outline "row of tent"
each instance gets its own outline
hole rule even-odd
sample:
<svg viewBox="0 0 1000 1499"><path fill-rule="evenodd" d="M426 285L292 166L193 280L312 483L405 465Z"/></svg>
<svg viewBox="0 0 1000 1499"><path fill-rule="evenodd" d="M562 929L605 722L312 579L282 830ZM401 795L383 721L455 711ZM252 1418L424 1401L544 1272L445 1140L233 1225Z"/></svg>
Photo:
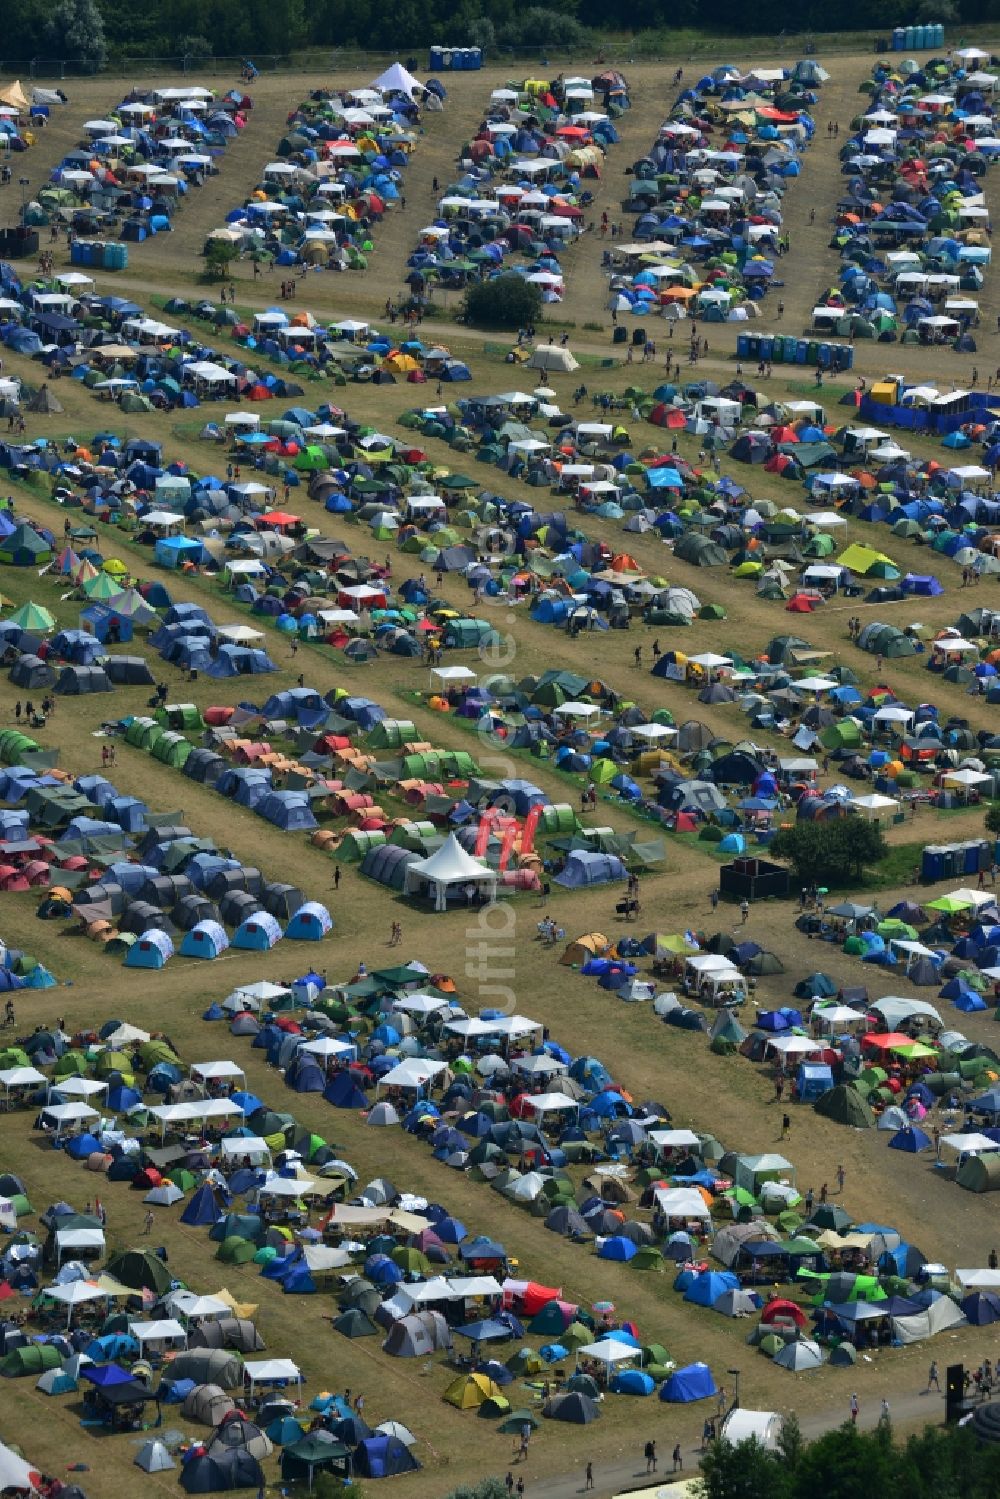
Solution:
<svg viewBox="0 0 1000 1499"><path fill-rule="evenodd" d="M560 303L566 289L559 257L583 230L585 209L593 197L585 182L602 174L607 151L619 139L615 122L629 106L627 83L620 73L608 72L593 78L573 76L546 82L531 78L494 89L476 136L459 147L455 180L445 186L437 202L435 221L420 229L417 245L408 260L407 282L414 296L427 301L435 288L462 290L471 283L516 271L537 287L543 303Z"/></svg>
<svg viewBox="0 0 1000 1499"><path fill-rule="evenodd" d="M281 267L299 266L363 271L375 244L375 228L402 195L405 170L417 143L422 110L442 110L446 92L435 79L424 86L397 64L398 71L371 88L315 91L292 112L273 159L263 169L260 180L241 207L231 210L223 225L210 233L206 249L219 240Z"/></svg>
<svg viewBox="0 0 1000 1499"><path fill-rule="evenodd" d="M159 232L170 232L173 213L187 193L218 173L227 149L247 125L253 105L249 96L234 88L219 100L200 88L190 94L164 98L135 90L104 117L85 121L77 147L67 152L52 170L49 180L25 207L25 222L38 227L70 221L80 238L96 232L106 238L113 225L123 241L141 241ZM89 279L80 273L69 273L62 281L67 288Z"/></svg>
<svg viewBox="0 0 1000 1499"><path fill-rule="evenodd" d="M801 171L800 157L816 131L810 110L818 103L817 90L828 76L818 64L807 60L790 69L716 68L680 91L648 155L633 164L626 209L635 215L632 244L617 247L606 257L610 281L610 306L618 313L645 315L660 312L679 319L693 312L706 321L742 321L756 314L775 277L775 259L781 248L783 193Z"/></svg>
<svg viewBox="0 0 1000 1499"><path fill-rule="evenodd" d="M812 313L815 328L891 341L901 334L902 343L951 344L961 353L975 350L973 329L979 322L978 297L990 264L990 217L982 179L1000 157L995 75L970 69L965 58L936 58L907 70L880 62L873 68L868 90L871 100L839 152L846 188L836 214L833 242L844 265L837 285L826 291Z"/></svg>

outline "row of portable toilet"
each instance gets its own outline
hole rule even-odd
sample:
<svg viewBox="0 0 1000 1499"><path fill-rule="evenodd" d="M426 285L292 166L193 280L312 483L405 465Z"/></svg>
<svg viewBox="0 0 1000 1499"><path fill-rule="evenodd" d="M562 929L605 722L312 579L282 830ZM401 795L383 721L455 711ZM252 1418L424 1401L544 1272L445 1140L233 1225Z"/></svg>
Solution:
<svg viewBox="0 0 1000 1499"><path fill-rule="evenodd" d="M482 50L477 47L454 48L439 46L431 46L429 56L429 71L434 72L448 70L454 71L463 70L481 70L483 59Z"/></svg>
<svg viewBox="0 0 1000 1499"><path fill-rule="evenodd" d="M84 266L110 270L119 270L126 269L128 265L128 247L124 243L109 241L74 240L71 246L71 264L79 266Z"/></svg>
<svg viewBox="0 0 1000 1499"><path fill-rule="evenodd" d="M741 333L737 337L737 357L780 363L811 365L834 371L848 370L853 367L854 350L850 345L801 339L786 335L756 334Z"/></svg>
<svg viewBox="0 0 1000 1499"><path fill-rule="evenodd" d="M990 868L1000 846L984 839L948 845L931 845L924 848L922 857L921 878L926 882L934 882L976 873Z"/></svg>
<svg viewBox="0 0 1000 1499"><path fill-rule="evenodd" d="M903 51L931 49L938 49L944 46L944 26L940 22L923 25L898 26L892 31L891 51Z"/></svg>

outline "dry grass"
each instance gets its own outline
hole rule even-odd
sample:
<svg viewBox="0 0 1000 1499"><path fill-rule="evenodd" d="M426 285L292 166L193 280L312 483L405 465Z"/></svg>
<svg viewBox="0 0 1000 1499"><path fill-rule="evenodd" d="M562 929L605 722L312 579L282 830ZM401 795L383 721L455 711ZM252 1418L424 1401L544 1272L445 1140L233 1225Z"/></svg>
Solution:
<svg viewBox="0 0 1000 1499"><path fill-rule="evenodd" d="M445 1170L409 1136L385 1137L307 1095L293 1100L299 1119L334 1139L365 1178L381 1173L445 1203L469 1225L503 1239L527 1274L549 1279L583 1302L609 1296L680 1362L706 1357L717 1370L742 1364L744 1402L816 1415L846 1401L847 1384L830 1370L809 1380L783 1374L742 1347L743 1327L681 1305L666 1276L646 1277L562 1242L486 1188ZM521 902L515 941L517 1003L575 1049L600 1055L634 1096L662 1098L678 1123L707 1127L749 1151L769 1148L778 1133L768 1085L748 1062L708 1054L703 1038L667 1029L644 1007L625 1007L534 943L535 915ZM293 1301L246 1270L219 1274L203 1234L182 1229L169 1211L158 1215L156 1231L177 1274L204 1290L226 1283L241 1298L260 1301L260 1324L271 1350L300 1358L313 1393L345 1384L368 1395L368 1413L406 1420L420 1436L425 1471L394 1486L402 1496L440 1496L460 1478L502 1468L509 1449L487 1424L442 1405L443 1370L429 1375L381 1355L374 1343L346 1343L329 1331L330 1297ZM394 916L404 923L403 953L454 973L465 1002L477 1006L477 984L464 975L470 938L463 915L433 916L407 909L349 869L334 897L330 862L297 835L285 835L137 751L121 748L115 781L161 810L178 809L194 828L332 907L338 927L320 957L333 980L379 958ZM180 960L136 983L91 944L35 922L33 897L7 895L2 908L4 938L38 952L68 986L19 1000L20 1019L88 1024L114 1013L170 1033L187 1059L230 1054L247 1068L249 1087L285 1103L279 1081L247 1047L198 1018L208 1003L242 980L291 977L312 950L279 950L270 958L231 954L204 968ZM790 1151L803 1186L832 1180L839 1160L847 1166L846 1206L857 1217L893 1222L932 1256L982 1264L996 1232L990 1203L937 1180L921 1160L887 1154L879 1137L835 1130L806 1109L795 1113ZM188 200L172 235L134 247L128 272L102 278L101 289L139 296L195 293L203 237L251 188L278 141L287 111L322 78L260 80L251 127L228 153L220 178ZM448 182L458 142L473 133L490 89L504 80L496 71L454 78L446 114L431 117L406 181L407 210L389 217L366 275L310 276L298 300L318 313L377 316L386 297L399 293L406 254L432 210L431 177ZM632 551L643 567L726 605L728 620L698 626L700 647L758 652L772 635L794 631L873 682L874 663L847 643L846 610L793 618L720 572L691 570L651 537L624 536L616 523L587 519L586 534ZM85 1486L95 1499L133 1493L132 1444L79 1427L73 1403L52 1402L21 1380L6 1384L0 1430L57 1473L71 1454L90 1464ZM468 731L413 704L412 689L426 684L423 668L391 658L353 672L327 649L304 645L293 661L285 641L264 626L279 673L255 685L262 694L290 684L301 670L321 690L346 685L414 718L420 732L445 747L471 748ZM817 290L836 273L825 221L840 184L834 150L823 129L788 200L793 252L781 265L788 327L803 323ZM630 657L642 633L587 638L585 668L645 706L703 719L721 737L741 738L745 722L734 708L701 706L682 688L635 671ZM645 927L668 931L709 924L715 862L697 847L671 841L667 872L644 881ZM856 962L795 932L789 907L755 908L748 933L783 956L787 974L760 982L763 1002L787 1002L796 979L819 966L844 983L863 976ZM29 1140L26 1115L0 1119L0 1163L25 1175L37 1208L62 1195L81 1203L94 1184L58 1152L41 1153ZM585 1442L598 1463L638 1449L649 1428L691 1446L702 1416L614 1399ZM75 773L97 768L99 720L145 707L144 689L119 689L114 698L63 699L45 736ZM595 212L615 210L625 165L646 151L669 101L669 69L635 67L635 102L599 189ZM558 316L576 324L573 347L607 354L608 337L581 328L604 320L598 244L591 238L570 252L568 297ZM76 139L81 122L120 97L111 79L80 85L26 163L34 182ZM489 605L516 645L515 674L557 666L580 670L582 653L561 634ZM346 398L350 412L387 429L421 394L407 385L334 391L325 383L307 387L305 403ZM107 422L110 409L66 380L57 387L66 415L29 424L29 435L86 437ZM129 419L113 414L122 437L140 432L163 441L167 454L204 470L219 460L169 415ZM858 345L858 365L871 375L891 366L946 381L966 374L954 356ZM598 892L553 895L550 911L570 932L616 929L611 894ZM971 699L906 661L890 663L888 679L910 701L933 696L944 712L970 716ZM444 323L429 331L472 360L475 392L509 388L511 368L481 352L482 338ZM927 1354L905 1350L856 1371L862 1400L918 1381ZM846 120L863 101L856 89L871 59L838 57L818 117ZM532 1454L532 1480L578 1465L580 1433L547 1425ZM948 624L963 605L953 564L941 563L950 586L944 598L891 606L893 620ZM979 814L939 817L926 811L893 838L924 843L975 835ZM0 585L17 603L31 595L73 624L76 609L57 604L53 583L6 569ZM118 1186L107 1193L112 1241L129 1243L140 1229L140 1197ZM204 680L190 687L166 669L178 697L206 705L239 699L248 685ZM733 475L756 496L800 507L800 488L736 465ZM173 579L174 595L209 603L218 618L241 617L206 581ZM557 800L576 800L574 785L537 761L516 761ZM712 327L709 371L724 378L731 367L734 332ZM874 539L910 568L922 570L909 545L853 523L847 539ZM61 517L40 490L18 493L19 506L59 529ZM975 1329L934 1352L979 1357L989 1349ZM475 468L485 485L538 502L538 492ZM116 535L101 544L144 571L149 558ZM250 309L271 298L243 269L238 299ZM780 371L767 388L772 399L805 390L794 372ZM637 367L608 372L608 389L658 377ZM995 1037L990 1019L962 1017L968 1034L989 1044ZM629 812L602 804L596 821L636 827ZM467 466L440 443L428 442L428 454L443 465ZM5 368L37 382L37 366L5 354ZM464 585L449 578L443 591L452 602L468 601ZM844 385L830 384L824 398L833 420ZM342 533L362 552L368 535L346 525ZM410 558L393 556L397 576L419 570ZM994 583L976 592L974 603L996 601ZM638 446L663 436L646 428L633 435ZM330 530L325 516L305 503L309 519ZM694 459L696 445L682 436L682 453ZM992 277L982 305L994 312ZM562 376L559 393L566 400L574 382Z"/></svg>

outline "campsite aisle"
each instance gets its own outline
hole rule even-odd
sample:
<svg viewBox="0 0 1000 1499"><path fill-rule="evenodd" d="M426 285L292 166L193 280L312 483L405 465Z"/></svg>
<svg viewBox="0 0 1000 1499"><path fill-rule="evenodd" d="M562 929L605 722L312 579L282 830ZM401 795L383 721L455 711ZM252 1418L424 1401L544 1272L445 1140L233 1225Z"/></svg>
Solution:
<svg viewBox="0 0 1000 1499"><path fill-rule="evenodd" d="M634 1490L641 1492L653 1486L654 1480L646 1474L641 1452L645 1439L637 1445L634 1454L611 1463L594 1465L594 1494L599 1497L622 1494ZM660 1485L697 1476L699 1452L698 1446L681 1444L685 1469L675 1474L671 1470L671 1457L676 1435L663 1427L657 1415L650 1420L649 1436L657 1442ZM938 1402L936 1397L910 1391L899 1395L891 1391L887 1393L897 1433L906 1433L925 1424ZM812 1441L849 1420L850 1386L845 1382L840 1401L834 1409L802 1419L800 1423L803 1436ZM571 1474L546 1478L543 1487L545 1499L573 1499L585 1492L584 1471L587 1460L587 1437L582 1434L580 1446L581 1460L579 1470ZM862 1402L857 1426L862 1429L873 1429L878 1425L881 1397L867 1396ZM531 1490L530 1474L524 1469L527 1491Z"/></svg>

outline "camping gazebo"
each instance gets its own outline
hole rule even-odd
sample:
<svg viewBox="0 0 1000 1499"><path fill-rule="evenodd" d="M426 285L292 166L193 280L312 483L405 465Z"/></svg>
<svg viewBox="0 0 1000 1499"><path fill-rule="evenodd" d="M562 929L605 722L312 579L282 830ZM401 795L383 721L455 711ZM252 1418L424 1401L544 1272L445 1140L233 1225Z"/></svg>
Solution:
<svg viewBox="0 0 1000 1499"><path fill-rule="evenodd" d="M456 896L463 896L467 904L495 898L498 879L497 873L484 865L467 853L458 842L454 834L450 834L441 847L427 858L414 861L406 868L404 890L407 895L422 895L434 900L435 911L446 911L449 892Z"/></svg>

